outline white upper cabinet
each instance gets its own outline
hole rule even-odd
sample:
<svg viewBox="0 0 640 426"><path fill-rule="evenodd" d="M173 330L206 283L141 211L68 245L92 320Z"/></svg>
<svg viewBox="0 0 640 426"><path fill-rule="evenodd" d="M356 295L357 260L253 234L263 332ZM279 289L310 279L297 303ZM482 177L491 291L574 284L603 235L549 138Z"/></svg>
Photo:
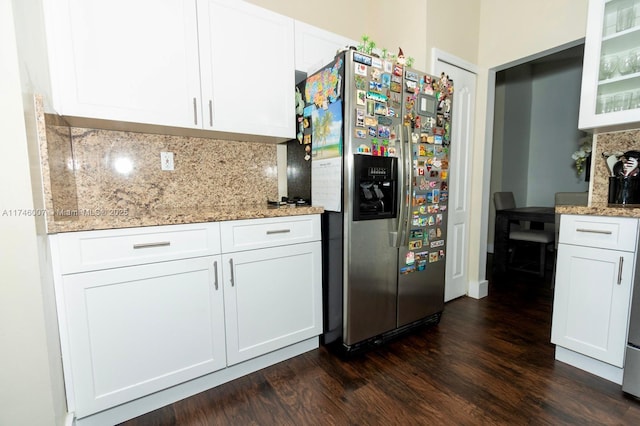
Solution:
<svg viewBox="0 0 640 426"><path fill-rule="evenodd" d="M640 123L640 3L636 0L590 0L585 44L579 122L579 128L601 131L629 128L637 128Z"/></svg>
<svg viewBox="0 0 640 426"><path fill-rule="evenodd" d="M66 116L207 130L233 134L267 136L285 140L295 137L294 106L294 38L293 20L242 1L222 0L137 0L133 2L122 0L45 0L45 10L54 107L56 113Z"/></svg>
<svg viewBox="0 0 640 426"><path fill-rule="evenodd" d="M295 69L301 71L311 74L330 62L335 56L338 50L347 46L357 46L358 42L334 33L329 32L300 21L295 21Z"/></svg>
<svg viewBox="0 0 640 426"><path fill-rule="evenodd" d="M53 105L57 113L62 115L183 127L197 127L194 111L194 102L198 104L195 114L200 114L200 94L196 8L193 0L162 1L144 0L129 1L125 0L61 0L45 2L50 69L52 79Z"/></svg>
<svg viewBox="0 0 640 426"><path fill-rule="evenodd" d="M204 126L215 130L291 138L295 138L295 98L294 37L293 20L286 17L241 1L221 0L200 0L198 4L199 31L203 108L205 112Z"/></svg>

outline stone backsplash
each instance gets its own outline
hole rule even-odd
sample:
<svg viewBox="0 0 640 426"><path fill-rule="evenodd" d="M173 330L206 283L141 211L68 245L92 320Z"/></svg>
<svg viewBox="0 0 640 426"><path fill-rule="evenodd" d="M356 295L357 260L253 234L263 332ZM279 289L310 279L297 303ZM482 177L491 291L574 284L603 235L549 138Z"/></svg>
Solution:
<svg viewBox="0 0 640 426"><path fill-rule="evenodd" d="M270 144L226 141L212 139L81 128L67 126L59 117L47 114L41 109L39 118L40 146L45 203L49 228L55 228L55 222L73 220L78 216L123 209L136 213L155 210L194 209L265 206L268 199L275 200L278 196L277 163L276 145ZM174 154L174 171L161 171L160 154L163 150Z"/></svg>
<svg viewBox="0 0 640 426"><path fill-rule="evenodd" d="M595 207L607 205L608 200L609 171L603 153L624 152L631 150L640 150L640 129L633 130L598 134L594 145L592 154L591 197L590 205Z"/></svg>

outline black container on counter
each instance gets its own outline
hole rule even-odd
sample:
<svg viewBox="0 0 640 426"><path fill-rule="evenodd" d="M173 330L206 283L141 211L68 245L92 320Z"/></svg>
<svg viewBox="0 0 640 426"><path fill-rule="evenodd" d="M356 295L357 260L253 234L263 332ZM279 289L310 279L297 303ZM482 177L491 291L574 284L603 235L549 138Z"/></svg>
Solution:
<svg viewBox="0 0 640 426"><path fill-rule="evenodd" d="M640 205L640 176L615 176L613 177L609 177L608 203L614 205Z"/></svg>

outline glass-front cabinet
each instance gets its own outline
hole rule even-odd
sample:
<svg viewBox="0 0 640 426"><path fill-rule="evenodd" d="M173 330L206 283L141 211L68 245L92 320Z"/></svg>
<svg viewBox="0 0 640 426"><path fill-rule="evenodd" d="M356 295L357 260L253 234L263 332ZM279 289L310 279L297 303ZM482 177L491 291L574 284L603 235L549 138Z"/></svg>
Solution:
<svg viewBox="0 0 640 426"><path fill-rule="evenodd" d="M584 58L579 121L579 128L600 131L640 127L640 0L589 0L589 6Z"/></svg>

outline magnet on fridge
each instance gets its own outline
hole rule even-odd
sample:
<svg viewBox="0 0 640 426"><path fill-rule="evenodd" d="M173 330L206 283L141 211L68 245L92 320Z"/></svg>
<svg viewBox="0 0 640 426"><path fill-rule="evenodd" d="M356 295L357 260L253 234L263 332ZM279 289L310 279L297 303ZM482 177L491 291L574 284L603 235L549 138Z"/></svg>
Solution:
<svg viewBox="0 0 640 426"><path fill-rule="evenodd" d="M425 171L424 168L420 167L418 169L418 176L423 176L425 175Z"/></svg>
<svg viewBox="0 0 640 426"><path fill-rule="evenodd" d="M380 69L374 68L371 71L371 78L376 81L379 81L381 77L381 73Z"/></svg>
<svg viewBox="0 0 640 426"><path fill-rule="evenodd" d="M391 82L389 87L392 92L400 93L401 91L401 84L396 82Z"/></svg>
<svg viewBox="0 0 640 426"><path fill-rule="evenodd" d="M387 126L391 126L393 123L392 119L387 116L381 116L383 117L378 117L378 123L381 125Z"/></svg>
<svg viewBox="0 0 640 426"><path fill-rule="evenodd" d="M379 102L375 102L374 107L374 113L377 115L381 115L386 117L387 113L387 108L386 104Z"/></svg>
<svg viewBox="0 0 640 426"><path fill-rule="evenodd" d="M446 170L442 170L440 173L440 177L442 180L446 180L448 176L448 171Z"/></svg>
<svg viewBox="0 0 640 426"><path fill-rule="evenodd" d="M419 207L419 213L421 214L425 214L427 210L426 205L425 206L424 204Z"/></svg>
<svg viewBox="0 0 640 426"><path fill-rule="evenodd" d="M306 117L311 117L312 114L315 109L315 106L313 105L308 105L310 106L306 106L303 111L303 116Z"/></svg>
<svg viewBox="0 0 640 426"><path fill-rule="evenodd" d="M422 260L417 263L417 271L424 271L426 268L427 261L426 260Z"/></svg>
<svg viewBox="0 0 640 426"><path fill-rule="evenodd" d="M377 128L375 127L368 127L368 135L371 137L376 137L377 135Z"/></svg>
<svg viewBox="0 0 640 426"><path fill-rule="evenodd" d="M419 78L418 74L412 71L406 70L405 73L405 77L408 81L409 80L416 82L420 79Z"/></svg>
<svg viewBox="0 0 640 426"><path fill-rule="evenodd" d="M355 68L354 71L356 75L365 76L366 78L367 74L367 66L363 64L357 63L354 64Z"/></svg>
<svg viewBox="0 0 640 426"><path fill-rule="evenodd" d="M413 241L409 241L409 250L416 250L422 248L422 240L417 240Z"/></svg>
<svg viewBox="0 0 640 426"><path fill-rule="evenodd" d="M400 268L400 274L402 275L406 275L415 271L415 266L411 265L413 266L408 266Z"/></svg>
<svg viewBox="0 0 640 426"><path fill-rule="evenodd" d="M311 144L311 134L306 134L305 136L304 134L303 144L307 145Z"/></svg>
<svg viewBox="0 0 640 426"><path fill-rule="evenodd" d="M356 117L355 126L358 127L365 127L365 113L364 109L358 108L356 110Z"/></svg>
<svg viewBox="0 0 640 426"><path fill-rule="evenodd" d="M364 129L356 129L355 132L355 137L363 139L368 137L367 131Z"/></svg>
<svg viewBox="0 0 640 426"><path fill-rule="evenodd" d="M430 253L429 254L429 263L433 263L438 261L438 253L436 252L432 252Z"/></svg>
<svg viewBox="0 0 640 426"><path fill-rule="evenodd" d="M362 144L357 147L357 153L364 154L369 154L371 153L371 149L368 145L364 144Z"/></svg>
<svg viewBox="0 0 640 426"><path fill-rule="evenodd" d="M359 105L365 105L367 101L366 98L366 91L362 90L357 90L356 93L356 104Z"/></svg>
<svg viewBox="0 0 640 426"><path fill-rule="evenodd" d="M386 61L383 62L383 68L384 72L389 73L391 73L393 70L393 62L384 60Z"/></svg>
<svg viewBox="0 0 640 426"><path fill-rule="evenodd" d="M403 68L401 65L395 64L393 66L393 74L401 77L403 73Z"/></svg>
<svg viewBox="0 0 640 426"><path fill-rule="evenodd" d="M365 126L377 126L378 124L378 119L374 116L365 116Z"/></svg>
<svg viewBox="0 0 640 426"><path fill-rule="evenodd" d="M356 75L354 78L355 85L356 89L361 90L366 90L367 88L367 79L362 76Z"/></svg>
<svg viewBox="0 0 640 426"><path fill-rule="evenodd" d="M390 88L391 80L391 75L386 73L385 73L381 75L381 83L383 88Z"/></svg>
<svg viewBox="0 0 640 426"><path fill-rule="evenodd" d="M440 211L445 212L447 210L447 206L445 205L441 205L440 207Z"/></svg>

